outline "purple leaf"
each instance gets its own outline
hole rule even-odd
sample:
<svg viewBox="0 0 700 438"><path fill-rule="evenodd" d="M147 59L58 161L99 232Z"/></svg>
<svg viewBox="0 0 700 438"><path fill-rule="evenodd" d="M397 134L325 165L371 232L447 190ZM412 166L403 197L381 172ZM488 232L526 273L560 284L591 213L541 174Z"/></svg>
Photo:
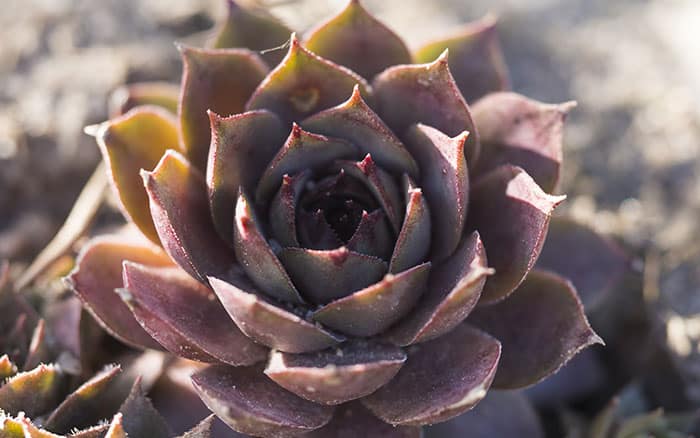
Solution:
<svg viewBox="0 0 700 438"><path fill-rule="evenodd" d="M376 257L386 260L391 256L394 240L391 229L385 214L382 210L378 209L370 213L363 211L361 219L354 233L346 245L349 250Z"/></svg>
<svg viewBox="0 0 700 438"><path fill-rule="evenodd" d="M306 184L311 176L311 172L308 170L289 176L288 174L283 176L280 188L270 204L268 216L268 220L272 237L283 247L299 247L299 242L297 232L297 204Z"/></svg>
<svg viewBox="0 0 700 438"><path fill-rule="evenodd" d="M342 405L337 407L332 420L324 427L311 432L305 435L306 438L326 438L330 437L345 438L363 437L368 438L422 438L422 427L400 426L394 426L384 422L373 415L359 401Z"/></svg>
<svg viewBox="0 0 700 438"><path fill-rule="evenodd" d="M431 239L431 224L430 212L427 201L421 189L412 181L408 175L404 175L404 187L406 203L406 208L401 229L398 235L390 263L389 273L395 274L423 262L427 257L430 249Z"/></svg>
<svg viewBox="0 0 700 438"><path fill-rule="evenodd" d="M180 86L175 84L166 82L142 82L140 83L133 83L121 86L111 94L109 104L110 112L109 110L110 117L116 117L126 113L137 106L150 105L161 107L176 116L180 92Z"/></svg>

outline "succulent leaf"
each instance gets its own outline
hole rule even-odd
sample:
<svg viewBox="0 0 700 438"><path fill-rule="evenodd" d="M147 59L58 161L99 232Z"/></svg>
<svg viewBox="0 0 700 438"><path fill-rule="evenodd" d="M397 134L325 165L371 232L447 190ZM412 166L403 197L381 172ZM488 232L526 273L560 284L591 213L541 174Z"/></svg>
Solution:
<svg viewBox="0 0 700 438"><path fill-rule="evenodd" d="M241 433L257 436L286 436L298 434L320 428L329 422L333 414L333 408L308 401L283 389L263 374L259 367L239 367L211 366L192 376L194 387L206 405L233 429ZM235 392L230 390L236 388Z"/></svg>
<svg viewBox="0 0 700 438"><path fill-rule="evenodd" d="M297 212L298 237L301 247L317 250L332 250L342 246L342 242L326 219L322 211L318 210L312 213L302 209Z"/></svg>
<svg viewBox="0 0 700 438"><path fill-rule="evenodd" d="M257 203L266 204L280 186L284 175L291 175L307 169L317 169L341 158L351 158L357 154L357 150L354 145L344 140L326 137L305 131L295 123L283 146L268 165L258 182L255 199Z"/></svg>
<svg viewBox="0 0 700 438"><path fill-rule="evenodd" d="M380 280L387 271L387 264L380 259L351 251L344 247L331 250L314 250L303 248L284 248L279 253L279 258L302 295L311 302L321 304L337 299L364 288Z"/></svg>
<svg viewBox="0 0 700 438"><path fill-rule="evenodd" d="M122 272L122 262L127 260L152 266L169 266L173 263L160 248L127 241L120 235L98 237L89 242L81 251L76 262L76 267L66 279L84 303L86 308L108 333L129 345L139 348L162 348L141 327L115 290L123 287Z"/></svg>
<svg viewBox="0 0 700 438"><path fill-rule="evenodd" d="M254 284L265 293L279 300L300 304L304 302L282 264L275 254L265 238L252 207L245 194L241 191L236 202L234 234L234 246L237 257L243 269Z"/></svg>
<svg viewBox="0 0 700 438"><path fill-rule="evenodd" d="M346 343L338 347L316 353L294 354L273 351L264 373L282 387L307 400L326 405L336 405L365 396L375 391L393 378L406 360L405 352L396 347L369 343L365 341L357 341L353 343Z"/></svg>
<svg viewBox="0 0 700 438"><path fill-rule="evenodd" d="M448 66L447 51L431 63L394 66L379 74L373 81L374 94L377 112L385 122L400 138L404 138L407 129L416 123L420 123L431 126L450 136L457 136L466 131L470 134L464 146L465 157L470 166L475 166L479 153L479 137L469 109L456 84Z"/></svg>
<svg viewBox="0 0 700 438"><path fill-rule="evenodd" d="M575 287L584 306L588 311L598 307L619 283L626 271L630 269L628 257L616 243L608 238L601 236L590 228L572 220L559 217L553 217L550 223L547 239L535 267L558 273L571 281Z"/></svg>
<svg viewBox="0 0 700 438"><path fill-rule="evenodd" d="M371 78L383 70L393 65L402 64L409 64L411 60L411 54L401 38L370 14L361 4L359 0L349 0L345 8L335 16L311 31L304 44L311 51L338 64L346 67L366 78Z"/></svg>
<svg viewBox="0 0 700 438"><path fill-rule="evenodd" d="M339 104L351 93L355 84L359 84L361 92L366 99L369 95L369 86L365 80L355 73L315 54L303 47L294 34L292 34L289 51L282 61L265 79L258 87L246 105L246 110L259 109L267 109L277 114L287 123L299 122L309 115Z"/></svg>
<svg viewBox="0 0 700 438"><path fill-rule="evenodd" d="M541 103L518 94L517 93L492 93L473 104L473 116L479 130L482 145L480 159L475 173L478 177L504 164L516 165L525 169L548 194L554 191L558 183L563 151L563 125L569 111L575 106L574 101L556 105Z"/></svg>
<svg viewBox="0 0 700 438"><path fill-rule="evenodd" d="M253 194L256 183L268 164L278 151L286 137L286 130L276 115L264 110L246 112L224 118L213 112L209 112L212 136L206 175L211 212L215 227L222 239L231 244L233 238L232 219L239 188Z"/></svg>
<svg viewBox="0 0 700 438"><path fill-rule="evenodd" d="M509 81L507 69L497 35L497 19L490 14L485 17L466 25L455 35L430 42L416 51L414 55L417 62L423 63L432 61L446 49L450 52L449 66L454 76L456 83L467 102L472 102L489 93L509 89ZM481 126L478 121L476 126Z"/></svg>
<svg viewBox="0 0 700 438"><path fill-rule="evenodd" d="M0 388L0 410L15 416L21 412L32 417L48 413L58 402L64 383L61 378L62 370L54 365L46 365L42 364L35 368L15 375L8 379Z"/></svg>
<svg viewBox="0 0 700 438"><path fill-rule="evenodd" d="M408 359L397 375L386 385L362 400L372 413L384 421L394 425L412 425L416 426L435 423L448 420L470 409L484 398L495 374L501 351L500 342L483 332L465 324L461 324L451 332L435 340L413 346L408 351Z"/></svg>
<svg viewBox="0 0 700 438"><path fill-rule="evenodd" d="M328 331L316 324L307 321L295 313L273 303L249 287L234 284L218 278L210 277L209 281L219 299L233 320L242 332L255 341L271 348L290 353L301 353L317 351L336 345L345 339Z"/></svg>
<svg viewBox="0 0 700 438"><path fill-rule="evenodd" d="M170 351L185 358L205 362L224 362L234 366L251 365L263 359L266 355L266 349L254 343L237 329L211 290L178 268L156 268L125 262L123 271L124 287L120 292L122 298L130 308L139 322L150 335Z"/></svg>
<svg viewBox="0 0 700 438"><path fill-rule="evenodd" d="M233 0L227 0L228 8L227 18L217 29L209 44L213 48L245 48L259 52L263 59L272 67L278 64L285 54L280 47L288 40L291 30L280 21L265 11L245 8Z"/></svg>
<svg viewBox="0 0 700 438"><path fill-rule="evenodd" d="M397 238L390 262L389 272L393 274L403 271L424 261L429 253L431 241L431 230L432 226L429 207L422 190L412 181L408 175L404 175L404 185L406 208L402 226Z"/></svg>
<svg viewBox="0 0 700 438"><path fill-rule="evenodd" d="M179 149L179 143L176 120L174 116L157 107L138 107L125 114L100 125L96 137L105 162L109 170L110 181L125 216L140 229L143 234L155 243L160 243L148 208L148 198L139 175L140 169L152 170L158 162L167 149Z"/></svg>
<svg viewBox="0 0 700 438"><path fill-rule="evenodd" d="M546 194L522 168L506 165L498 168L483 177L472 187L470 210L466 230L478 230L488 253L489 263L497 272L486 281L480 302L493 303L506 297L521 283L536 261L545 239L549 222L553 209L564 200L566 196L554 196Z"/></svg>
<svg viewBox="0 0 700 438"><path fill-rule="evenodd" d="M165 250L176 263L192 276L204 283L207 275L214 275L228 270L234 262L234 258L228 247L216 232L208 210L206 183L201 173L182 155L172 150L168 150L153 171L141 173L150 201L150 208L158 234Z"/></svg>
<svg viewBox="0 0 700 438"><path fill-rule="evenodd" d="M300 197L306 186L306 184L311 176L311 172L307 170L293 175L283 175L281 186L277 193L270 203L268 218L272 237L283 247L300 247L297 232L297 216L298 204Z"/></svg>
<svg viewBox="0 0 700 438"><path fill-rule="evenodd" d="M420 438L423 436L421 427L402 426L394 426L382 421L376 417L366 408L360 402L350 402L337 407L331 421L326 426L304 435L308 438L345 437L349 437L364 436L370 438Z"/></svg>
<svg viewBox="0 0 700 438"><path fill-rule="evenodd" d="M465 235L455 252L445 262L433 268L427 290L413 312L391 329L387 335L387 339L398 345L404 346L436 338L452 330L465 319L477 303L488 275L493 274L493 270L487 268L486 253L478 233L474 232L470 235Z"/></svg>
<svg viewBox="0 0 700 438"><path fill-rule="evenodd" d="M187 47L180 47L184 65L179 110L181 140L187 156L196 168L203 172L206 168L211 136L210 124L207 109L224 116L243 112L245 104L269 70L260 57L251 51L240 49L202 49Z"/></svg>
<svg viewBox="0 0 700 438"><path fill-rule="evenodd" d="M175 84L164 82L144 82L140 83L134 83L122 86L116 89L110 97L109 105L111 117L115 118L126 113L132 109L139 106L146 105L160 107L168 111L173 115L177 115L180 91L180 87Z"/></svg>
<svg viewBox="0 0 700 438"><path fill-rule="evenodd" d="M469 134L465 131L452 139L438 130L427 125L417 124L409 128L406 135L406 144L410 152L421 164L421 172L422 188L430 208L431 216L432 238L431 259L437 261L445 260L455 250L463 233L467 215L467 208L469 200L469 184L467 164L464 153Z"/></svg>
<svg viewBox="0 0 700 438"><path fill-rule="evenodd" d="M381 333L411 311L420 297L425 291L428 280L431 264L427 262L397 274L387 274L382 280L363 289L329 303L314 312L313 319L342 333L358 337L369 337Z"/></svg>
<svg viewBox="0 0 700 438"><path fill-rule="evenodd" d="M146 396L141 385L141 379L137 378L133 385L129 395L119 408L119 413L114 416L120 418L121 427L115 429L123 429L125 436L132 437L167 438L172 436L168 426L164 419L153 406L150 400Z"/></svg>
<svg viewBox="0 0 700 438"><path fill-rule="evenodd" d="M354 233L346 245L349 250L387 260L392 253L393 243L393 234L385 214L382 210L377 209L370 213L363 211L362 217Z"/></svg>
<svg viewBox="0 0 700 438"><path fill-rule="evenodd" d="M321 134L345 139L357 146L362 154L370 154L379 166L390 172L397 174L408 173L411 177L416 178L419 172L418 165L402 143L382 120L367 104L362 97L359 86L355 84L351 97L346 101L336 106L312 115L301 122L303 128Z"/></svg>
<svg viewBox="0 0 700 438"><path fill-rule="evenodd" d="M503 346L498 372L494 381L494 387L506 389L520 388L534 384L555 372L582 349L603 342L590 326L583 311L582 305L571 283L556 274L535 270L530 273L518 289L509 297L503 301L494 305L478 307L470 316L468 321L499 339Z"/></svg>

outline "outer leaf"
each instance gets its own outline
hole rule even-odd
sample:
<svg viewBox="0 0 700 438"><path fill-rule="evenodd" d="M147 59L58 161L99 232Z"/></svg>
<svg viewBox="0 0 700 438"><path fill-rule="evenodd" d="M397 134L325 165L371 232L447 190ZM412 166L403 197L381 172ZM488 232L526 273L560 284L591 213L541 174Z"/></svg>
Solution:
<svg viewBox="0 0 700 438"><path fill-rule="evenodd" d="M150 201L150 208L158 234L165 250L185 271L202 282L206 282L206 275L227 271L234 262L233 254L219 237L214 228L208 209L208 202L206 194L206 186L203 175L179 153L169 149L152 172L141 172Z"/></svg>
<svg viewBox="0 0 700 438"><path fill-rule="evenodd" d="M329 349L321 352L300 355L277 352L273 352L264 373L281 386L305 399L321 404L334 405L365 396L373 392L393 378L406 360L405 354L400 348L367 343L363 340L352 343L346 343L335 349Z"/></svg>
<svg viewBox="0 0 700 438"><path fill-rule="evenodd" d="M599 306L619 282L625 271L629 269L629 259L620 247L613 241L600 235L590 228L569 219L554 217L550 223L548 236L536 265L539 268L554 271L568 279L573 283L577 290L585 308L589 310Z"/></svg>
<svg viewBox="0 0 700 438"><path fill-rule="evenodd" d="M488 275L493 274L493 270L487 268L486 254L478 233L474 232L464 238L455 252L451 257L432 271L426 293L410 315L404 319L388 333L387 338L394 343L403 346L434 339L452 330L466 318L478 301Z"/></svg>
<svg viewBox="0 0 700 438"><path fill-rule="evenodd" d="M127 303L139 322L149 334L171 352L188 359L206 362L215 362L219 361L236 366L253 364L263 359L266 355L266 349L254 343L237 329L211 290L194 279L178 268L152 268L127 262L124 265L124 280L125 290L121 291L122 299Z"/></svg>
<svg viewBox="0 0 700 438"><path fill-rule="evenodd" d="M424 124L417 124L408 129L406 136L406 144L410 152L421 164L422 187L431 211L432 238L431 259L438 261L444 260L455 250L463 233L467 215L467 208L469 200L469 182L467 164L464 155L469 133L464 132L452 139L438 130Z"/></svg>
<svg viewBox="0 0 700 438"><path fill-rule="evenodd" d="M474 167L479 153L479 137L469 109L456 84L448 66L447 51L431 63L390 67L374 79L373 83L377 112L392 130L402 139L408 127L416 123L420 123L431 126L450 136L456 136L466 131L470 134L464 148L467 162Z"/></svg>
<svg viewBox="0 0 700 438"><path fill-rule="evenodd" d="M236 368L220 366L211 366L195 374L192 378L195 388L204 402L215 414L232 428L238 432L255 436L289 436L320 428L331 420L333 408L316 404L303 399L283 389L265 376L258 367Z"/></svg>
<svg viewBox="0 0 700 438"><path fill-rule="evenodd" d="M252 207L247 198L241 190L236 205L234 232L234 246L237 257L241 264L243 269L254 284L264 293L280 300L299 304L304 302L281 263L269 245L262 232L261 227L258 223Z"/></svg>
<svg viewBox="0 0 700 438"><path fill-rule="evenodd" d="M466 230L478 230L483 240L489 259L489 263L496 271L495 275L488 279L482 293L481 302L486 303L496 302L507 296L521 283L536 261L545 239L552 210L566 197L547 195L524 170L517 167L507 165L498 168L482 178L472 187L470 209Z"/></svg>
<svg viewBox="0 0 700 438"><path fill-rule="evenodd" d="M415 179L419 174L418 166L413 158L401 142L375 112L366 104L361 95L359 85L355 84L351 98L339 105L310 116L301 123L304 128L317 133L342 138L348 140L358 147L362 154L370 154L380 167L390 172L397 174L407 173Z"/></svg>
<svg viewBox="0 0 700 438"><path fill-rule="evenodd" d="M304 436L307 438L325 438L329 437L346 438L360 437L371 438L421 438L422 434L421 427L400 426L394 426L380 420L369 412L363 405L358 402L343 404L337 408L332 420L324 427L311 432Z"/></svg>
<svg viewBox="0 0 700 438"><path fill-rule="evenodd" d="M496 25L498 20L493 16L489 15L479 20L468 24L461 30L452 36L431 42L420 48L415 54L416 62L429 62L437 57L446 49L450 51L449 65L459 89L467 102L472 102L488 93L508 89L509 83L507 68L498 39ZM481 130L481 126L477 120L477 125Z"/></svg>
<svg viewBox="0 0 700 438"><path fill-rule="evenodd" d="M314 250L299 248L286 248L279 252L280 260L287 270L290 276L305 298L315 303L326 303L330 301L347 295L352 292L359 290L381 279L387 271L386 263L380 259L351 251L344 247L333 250Z"/></svg>
<svg viewBox="0 0 700 438"><path fill-rule="evenodd" d="M558 182L562 157L563 127L567 114L576 104L572 102L555 105L545 104L514 93L493 93L478 101L473 107L473 114L481 136L482 154L475 173L484 174L503 164L517 165L525 169L546 192L553 192Z"/></svg>
<svg viewBox="0 0 700 438"><path fill-rule="evenodd" d="M268 164L283 144L286 134L286 130L277 116L267 111L261 110L237 114L227 118L223 118L213 112L209 112L212 132L212 138L206 176L209 193L209 200L213 220L220 237L232 245L233 232L232 228L235 202L240 188L253 194L255 185Z"/></svg>
<svg viewBox="0 0 700 438"><path fill-rule="evenodd" d="M16 416L20 411L32 417L47 413L58 403L64 383L61 370L56 366L43 364L32 370L17 374L11 378L0 387L0 410Z"/></svg>
<svg viewBox="0 0 700 438"><path fill-rule="evenodd" d="M221 279L210 277L209 280L220 301L236 324L245 334L258 343L282 351L293 353L300 353L318 351L336 345L344 340L344 338L329 332L317 324L314 324L303 319L304 314L299 315L274 304L257 293L253 292L251 288L228 282Z"/></svg>
<svg viewBox="0 0 700 438"><path fill-rule="evenodd" d="M430 270L430 263L428 262L397 274L387 274L383 280L361 290L332 302L322 307L313 314L314 320L348 335L360 337L368 337L381 333L411 311L420 297L425 291Z"/></svg>
<svg viewBox="0 0 700 438"><path fill-rule="evenodd" d="M316 169L325 166L337 159L355 157L358 150L351 144L343 140L310 133L300 128L297 124L293 124L292 130L283 146L271 161L258 182L255 198L258 203L265 205L281 185L284 174L291 175L306 169Z"/></svg>
<svg viewBox="0 0 700 438"><path fill-rule="evenodd" d="M406 193L406 208L402 226L397 238L393 253L391 257L389 272L393 274L404 270L423 262L427 257L430 249L431 239L431 222L429 206L422 191L408 176L404 174L404 189Z"/></svg>
<svg viewBox="0 0 700 438"><path fill-rule="evenodd" d="M394 425L426 425L448 420L470 409L485 396L496 372L501 347L498 341L478 329L462 324L451 332L431 342L414 346L408 352L409 356L407 362L394 379L374 393L363 399L363 403L379 418Z"/></svg>
<svg viewBox="0 0 700 438"><path fill-rule="evenodd" d="M110 97L109 105L111 117L116 117L126 113L137 106L146 105L151 105L163 108L167 110L174 115L177 114L177 110L180 91L180 87L175 84L164 82L143 82L141 83L134 83L122 86L116 89Z"/></svg>
<svg viewBox="0 0 700 438"><path fill-rule="evenodd" d="M473 409L452 420L426 428L426 438L461 438L466 436L473 438L516 437L539 438L544 438L545 434L536 411L526 397L519 392L490 390L486 397Z"/></svg>
<svg viewBox="0 0 700 438"><path fill-rule="evenodd" d="M242 49L201 49L186 47L180 47L184 64L179 111L181 139L188 158L199 170L204 171L206 168L211 136L210 126L207 109L224 116L243 112L245 103L268 72L267 66L255 53Z"/></svg>
<svg viewBox="0 0 700 438"><path fill-rule="evenodd" d="M124 260L130 260L134 262L154 266L171 266L172 262L160 248L127 241L117 235L97 237L83 247L76 261L76 267L66 279L83 302L86 308L107 332L121 341L138 348L162 348L140 326L128 308L119 297L115 289L123 287L122 274L122 264Z"/></svg>
<svg viewBox="0 0 700 438"><path fill-rule="evenodd" d="M219 27L209 44L212 48L246 48L260 52L264 60L271 66L277 65L285 54L281 49L271 50L280 47L288 40L291 30L286 26L266 11L248 9L239 5L233 0L227 0L228 6L228 17Z"/></svg>
<svg viewBox="0 0 700 438"><path fill-rule="evenodd" d="M155 243L160 243L148 208L148 197L144 190L139 173L140 169L152 170L158 162L167 149L178 149L179 144L176 120L172 115L157 107L138 107L122 116L100 125L96 138L106 164L113 190L119 200L121 209L125 216L140 229L143 234Z"/></svg>
<svg viewBox="0 0 700 438"><path fill-rule="evenodd" d="M534 384L555 372L582 349L602 341L591 328L586 318L575 290L569 282L555 274L542 271L532 271L512 296L498 304L480 307L470 315L469 321L498 338L503 346L503 353L494 385L499 388L513 389Z"/></svg>
<svg viewBox="0 0 700 438"><path fill-rule="evenodd" d="M292 34L289 51L282 61L263 81L247 103L246 109L268 109L277 114L288 123L301 121L306 116L339 104L350 94L355 84L360 84L362 94L367 98L369 91L369 87L365 80L353 72L322 58L303 48L294 34Z"/></svg>
<svg viewBox="0 0 700 438"><path fill-rule="evenodd" d="M335 16L312 31L305 42L305 46L310 50L327 59L349 68L366 78L371 78L386 68L394 65L411 63L411 54L401 38L375 18L361 5L359 0L350 0L345 8Z"/></svg>

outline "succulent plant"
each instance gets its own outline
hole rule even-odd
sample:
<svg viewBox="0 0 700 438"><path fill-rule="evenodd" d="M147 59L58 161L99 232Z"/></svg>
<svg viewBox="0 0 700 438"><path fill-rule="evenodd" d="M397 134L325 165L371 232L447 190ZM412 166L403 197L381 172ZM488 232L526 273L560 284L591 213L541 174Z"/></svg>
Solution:
<svg viewBox="0 0 700 438"><path fill-rule="evenodd" d="M563 122L572 104L544 104L505 90L508 80L491 17L469 25L464 31L411 53L401 39L354 0L337 15L313 30L302 40L271 16L229 2L229 14L206 49L180 46L184 68L179 96L164 84L127 86L113 104L115 118L86 130L97 137L116 197L127 219L140 233L98 236L85 246L68 281L94 316L113 336L134 347L164 349L184 358L212 364L191 377L203 402L234 430L255 436L357 436L420 436L422 426L448 420L474 407L493 388L517 388L534 384L554 372L582 348L601 342L588 323L573 285L557 273L533 269L546 237L552 211L565 197L554 195L562 157Z"/></svg>

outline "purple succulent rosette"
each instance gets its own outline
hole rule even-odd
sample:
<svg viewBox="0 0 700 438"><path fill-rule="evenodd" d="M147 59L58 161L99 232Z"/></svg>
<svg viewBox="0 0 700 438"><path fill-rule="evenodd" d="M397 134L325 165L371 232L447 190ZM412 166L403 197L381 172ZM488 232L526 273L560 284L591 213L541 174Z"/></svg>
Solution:
<svg viewBox="0 0 700 438"><path fill-rule="evenodd" d="M141 84L124 89L114 107L119 114L97 128L97 139L124 215L146 237L98 236L84 248L69 280L95 318L114 336L135 347L164 349L185 358L212 364L192 377L195 388L208 407L236 431L255 436L335 436L344 432L399 437L420 436L421 426L446 421L474 407L492 388L519 388L534 384L554 372L580 350L600 341L587 322L573 284L554 272L533 269L545 241L552 211L565 197L553 195L561 165L563 124L571 104L547 105L505 90L508 80L491 17L467 26L460 34L430 43L412 54L399 37L369 14L358 1L350 1L345 9L300 40L274 18L230 3L229 15L207 48L181 47L184 69L179 98L169 86ZM550 241L551 252L570 250L598 258L584 245L568 249ZM287 51L268 50L288 42Z"/></svg>

